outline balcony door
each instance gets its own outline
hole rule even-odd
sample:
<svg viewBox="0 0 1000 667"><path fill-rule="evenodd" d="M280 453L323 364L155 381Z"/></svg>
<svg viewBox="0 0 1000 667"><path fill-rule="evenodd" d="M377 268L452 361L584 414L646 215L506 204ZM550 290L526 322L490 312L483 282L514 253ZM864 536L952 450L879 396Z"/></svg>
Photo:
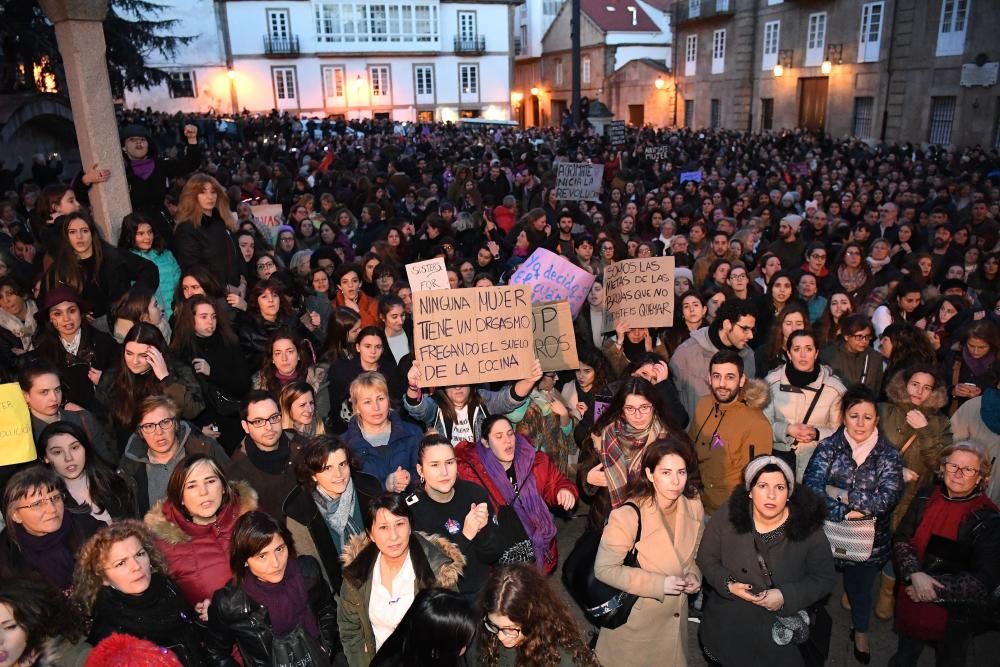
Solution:
<svg viewBox="0 0 1000 667"><path fill-rule="evenodd" d="M268 33L270 39L274 42L278 42L287 41L290 36L290 19L288 10L280 9L267 9Z"/></svg>
<svg viewBox="0 0 1000 667"><path fill-rule="evenodd" d="M476 16L475 12L464 12L458 12L459 34L460 41L464 43L474 43L476 38Z"/></svg>

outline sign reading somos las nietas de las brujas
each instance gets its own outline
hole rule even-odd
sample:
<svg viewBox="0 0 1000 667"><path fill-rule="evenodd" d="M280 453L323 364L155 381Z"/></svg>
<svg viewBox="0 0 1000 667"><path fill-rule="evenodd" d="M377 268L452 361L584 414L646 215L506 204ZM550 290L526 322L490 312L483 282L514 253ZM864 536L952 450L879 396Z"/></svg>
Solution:
<svg viewBox="0 0 1000 667"><path fill-rule="evenodd" d="M415 358L421 373L420 387L430 387L525 379L530 376L535 358L532 309L529 287L524 286L506 286L413 292L413 305Z"/></svg>
<svg viewBox="0 0 1000 667"><path fill-rule="evenodd" d="M606 331L614 331L615 323L624 320L630 328L655 328L672 326L674 310L674 257L653 257L620 261L605 267L604 283L606 306L604 327Z"/></svg>

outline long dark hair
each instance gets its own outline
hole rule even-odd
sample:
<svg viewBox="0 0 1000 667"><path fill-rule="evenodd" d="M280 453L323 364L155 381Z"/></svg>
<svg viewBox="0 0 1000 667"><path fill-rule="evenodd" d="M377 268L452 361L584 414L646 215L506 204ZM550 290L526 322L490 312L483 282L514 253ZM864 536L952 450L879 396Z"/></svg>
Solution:
<svg viewBox="0 0 1000 667"><path fill-rule="evenodd" d="M183 294L183 284L184 278L191 277L197 281L206 295L213 299L225 302L226 290L218 280L203 266L197 265L183 272L177 283L173 299L174 309L176 311L185 300Z"/></svg>
<svg viewBox="0 0 1000 667"><path fill-rule="evenodd" d="M261 387L277 396L281 392L282 384L276 376L276 368L273 362L273 346L280 340L290 340L298 353L299 359L295 371L295 378L299 380L305 380L308 369L312 362L311 351L304 343L302 338L290 330L282 327L272 333L269 337L264 347L265 353L262 358L262 363L259 371Z"/></svg>
<svg viewBox="0 0 1000 667"><path fill-rule="evenodd" d="M49 640L59 639L74 642L81 636L80 614L75 611L64 596L50 585L36 578L11 578L0 579L0 603L8 607L14 620L26 635L23 657L43 651Z"/></svg>
<svg viewBox="0 0 1000 667"><path fill-rule="evenodd" d="M153 241L151 249L158 253L163 251L166 247L165 240L156 232L156 228L154 223L150 217L143 213L137 212L126 214L122 221L121 230L118 243L118 248L129 251L133 250L137 250L135 243L135 236L141 224L148 224L151 228L153 232Z"/></svg>
<svg viewBox="0 0 1000 667"><path fill-rule="evenodd" d="M169 354L167 345L161 332L152 324L139 322L131 328L123 340L121 349L123 358L111 388L111 417L123 433L134 429L136 418L134 412L141 400L151 395L161 393L160 382L151 371L138 375L133 374L123 362L126 344L133 342L151 346L159 350L169 365Z"/></svg>
<svg viewBox="0 0 1000 667"><path fill-rule="evenodd" d="M659 393L651 382L643 378L630 376L624 380L618 388L614 397L608 407L594 425L595 432L599 433L605 428L617 420L623 418L623 408L628 395L640 395L653 405L654 416L665 430L671 422L669 413Z"/></svg>
<svg viewBox="0 0 1000 667"><path fill-rule="evenodd" d="M453 426L457 419L457 415L455 407L451 400L448 396L446 391L447 387L438 387L433 392L432 397L437 405L442 415L444 423L449 430L448 436L450 437L450 425ZM476 409L481 408L485 414L489 415L485 402L479 394L475 385L469 385L470 394L466 406L471 421Z"/></svg>
<svg viewBox="0 0 1000 667"><path fill-rule="evenodd" d="M790 299L782 309L775 319L771 333L771 339L768 344L767 356L767 360L771 365L784 363L785 359L783 354L785 346L785 342L782 338L782 324L787 317L793 314L800 314L803 318L804 324L804 328L809 329L810 325L810 320L807 307L799 301L795 301Z"/></svg>
<svg viewBox="0 0 1000 667"><path fill-rule="evenodd" d="M294 542L290 533L285 525L262 511L253 511L243 515L237 521L234 527L230 544L230 568L236 582L241 583L245 576L248 568L247 561L267 546L275 535L280 535L284 541L289 551L289 559L294 559L296 555Z"/></svg>
<svg viewBox="0 0 1000 667"><path fill-rule="evenodd" d="M94 223L81 213L72 213L58 217L55 222L59 231L59 245L53 263L46 272L43 282L47 289L54 289L60 284L65 284L78 293L83 294L90 280L95 282L99 279L103 258L102 240ZM81 265L81 261L68 239L68 224L81 219L90 229L92 240L93 273L89 276Z"/></svg>
<svg viewBox="0 0 1000 667"><path fill-rule="evenodd" d="M677 455L684 461L687 474L683 495L688 498L695 498L703 487L698 464L698 459L691 441L687 434L681 430L652 442L643 452L640 471L629 482L625 492L627 497L634 500L643 500L656 497L653 483L647 477L645 472L654 473L657 465L667 455Z"/></svg>
<svg viewBox="0 0 1000 667"><path fill-rule="evenodd" d="M353 344L348 341L348 335L350 331L360 320L358 312L348 307L337 307L329 319L326 339L323 352L321 356L323 361L331 364L342 358L353 358L356 354Z"/></svg>
<svg viewBox="0 0 1000 667"><path fill-rule="evenodd" d="M170 344L170 351L182 359L189 360L195 356L196 341L198 337L195 331L194 323L197 305L207 305L213 308L217 319L216 331L213 336L218 336L229 345L238 345L238 339L232 327L222 302L205 295L197 294L180 304L175 314L174 327Z"/></svg>
<svg viewBox="0 0 1000 667"><path fill-rule="evenodd" d="M372 667L425 667L430 664L439 667L458 667L465 664L462 654L475 638L478 625L477 618L472 606L466 598L457 592L438 588L427 588L418 592L413 602L394 631L386 640L373 659Z"/></svg>

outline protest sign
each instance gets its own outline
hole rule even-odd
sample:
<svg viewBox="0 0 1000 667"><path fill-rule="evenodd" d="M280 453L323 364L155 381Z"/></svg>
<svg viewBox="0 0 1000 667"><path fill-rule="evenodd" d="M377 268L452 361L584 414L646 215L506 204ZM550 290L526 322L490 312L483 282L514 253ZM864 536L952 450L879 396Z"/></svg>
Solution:
<svg viewBox="0 0 1000 667"><path fill-rule="evenodd" d="M626 144L625 123L622 119L618 121L611 121L605 128L605 134L612 146L622 146Z"/></svg>
<svg viewBox="0 0 1000 667"><path fill-rule="evenodd" d="M791 175L803 177L808 177L811 172L809 166L806 162L797 162L788 164L788 170Z"/></svg>
<svg viewBox="0 0 1000 667"><path fill-rule="evenodd" d="M668 158L669 150L669 146L647 146L644 151L644 155L647 160L654 161L662 161Z"/></svg>
<svg viewBox="0 0 1000 667"><path fill-rule="evenodd" d="M652 258L623 260L605 267L604 282L606 301L605 330L612 330L616 322L625 319L630 328L655 327L668 327L673 325L674 285L674 257L654 257Z"/></svg>
<svg viewBox="0 0 1000 667"><path fill-rule="evenodd" d="M524 286L448 289L413 292L414 342L415 359L421 372L420 387L473 384L497 381L517 380L530 377L534 360L530 290Z"/></svg>
<svg viewBox="0 0 1000 667"><path fill-rule="evenodd" d="M282 215L282 206L279 204L267 204L263 205L251 206L251 211L254 218L259 222L269 228L273 229L283 224Z"/></svg>
<svg viewBox="0 0 1000 667"><path fill-rule="evenodd" d="M587 163L564 163L557 164L556 187L556 199L576 201L583 200L599 202L604 166Z"/></svg>
<svg viewBox="0 0 1000 667"><path fill-rule="evenodd" d="M701 170L694 170L696 171L682 172L680 175L680 182L684 183L688 181L701 182L702 178Z"/></svg>
<svg viewBox="0 0 1000 667"><path fill-rule="evenodd" d="M572 317L568 303L563 301L532 305L533 322L534 350L544 372L558 371L579 368L579 363Z"/></svg>
<svg viewBox="0 0 1000 667"><path fill-rule="evenodd" d="M573 264L568 260L548 250L539 248L521 264L509 281L510 285L531 285L531 302L536 303L564 300L569 302L572 316L576 317L583 305L595 280L595 276L587 271Z"/></svg>
<svg viewBox="0 0 1000 667"><path fill-rule="evenodd" d="M450 289L445 262L441 256L436 258L424 261L407 264L405 267L409 284L412 292L434 290Z"/></svg>
<svg viewBox="0 0 1000 667"><path fill-rule="evenodd" d="M32 429L30 413L19 385L15 383L0 384L0 465L10 465L32 461L37 458Z"/></svg>

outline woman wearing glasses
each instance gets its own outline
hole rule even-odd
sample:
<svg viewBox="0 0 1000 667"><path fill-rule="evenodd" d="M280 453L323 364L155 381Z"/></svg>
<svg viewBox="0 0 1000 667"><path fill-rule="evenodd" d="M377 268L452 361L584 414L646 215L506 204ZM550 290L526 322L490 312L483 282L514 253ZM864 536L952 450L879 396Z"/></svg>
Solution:
<svg viewBox="0 0 1000 667"><path fill-rule="evenodd" d="M7 528L0 535L0 579L32 576L43 580L61 591L69 591L73 584L73 568L78 552L86 540L104 525L92 516L89 510L66 511L65 500L68 493L64 482L54 471L39 465L33 465L14 474L7 483L3 496L3 517Z"/></svg>
<svg viewBox="0 0 1000 667"><path fill-rule="evenodd" d="M579 626L561 596L554 591L547 580L537 569L524 565L507 565L494 569L482 594L483 627L467 652L467 663L487 667L499 667L505 665L545 665L597 667L599 663L580 635Z"/></svg>
<svg viewBox="0 0 1000 667"><path fill-rule="evenodd" d="M961 441L947 447L940 454L939 479L918 492L894 536L894 550L903 584L896 603L896 629L899 637L897 651L889 664L895 667L915 667L925 645L930 644L936 649L938 664L965 665L970 637L979 627L977 617L989 602L989 592L997 585L1000 550L998 546L998 507L983 493L992 471L991 458L981 445L970 441Z"/></svg>
<svg viewBox="0 0 1000 667"><path fill-rule="evenodd" d="M851 241L844 244L836 266L826 282L824 292L832 292L837 291L845 293L856 303L863 303L874 286L874 282L870 267L864 260L864 247L860 242Z"/></svg>

